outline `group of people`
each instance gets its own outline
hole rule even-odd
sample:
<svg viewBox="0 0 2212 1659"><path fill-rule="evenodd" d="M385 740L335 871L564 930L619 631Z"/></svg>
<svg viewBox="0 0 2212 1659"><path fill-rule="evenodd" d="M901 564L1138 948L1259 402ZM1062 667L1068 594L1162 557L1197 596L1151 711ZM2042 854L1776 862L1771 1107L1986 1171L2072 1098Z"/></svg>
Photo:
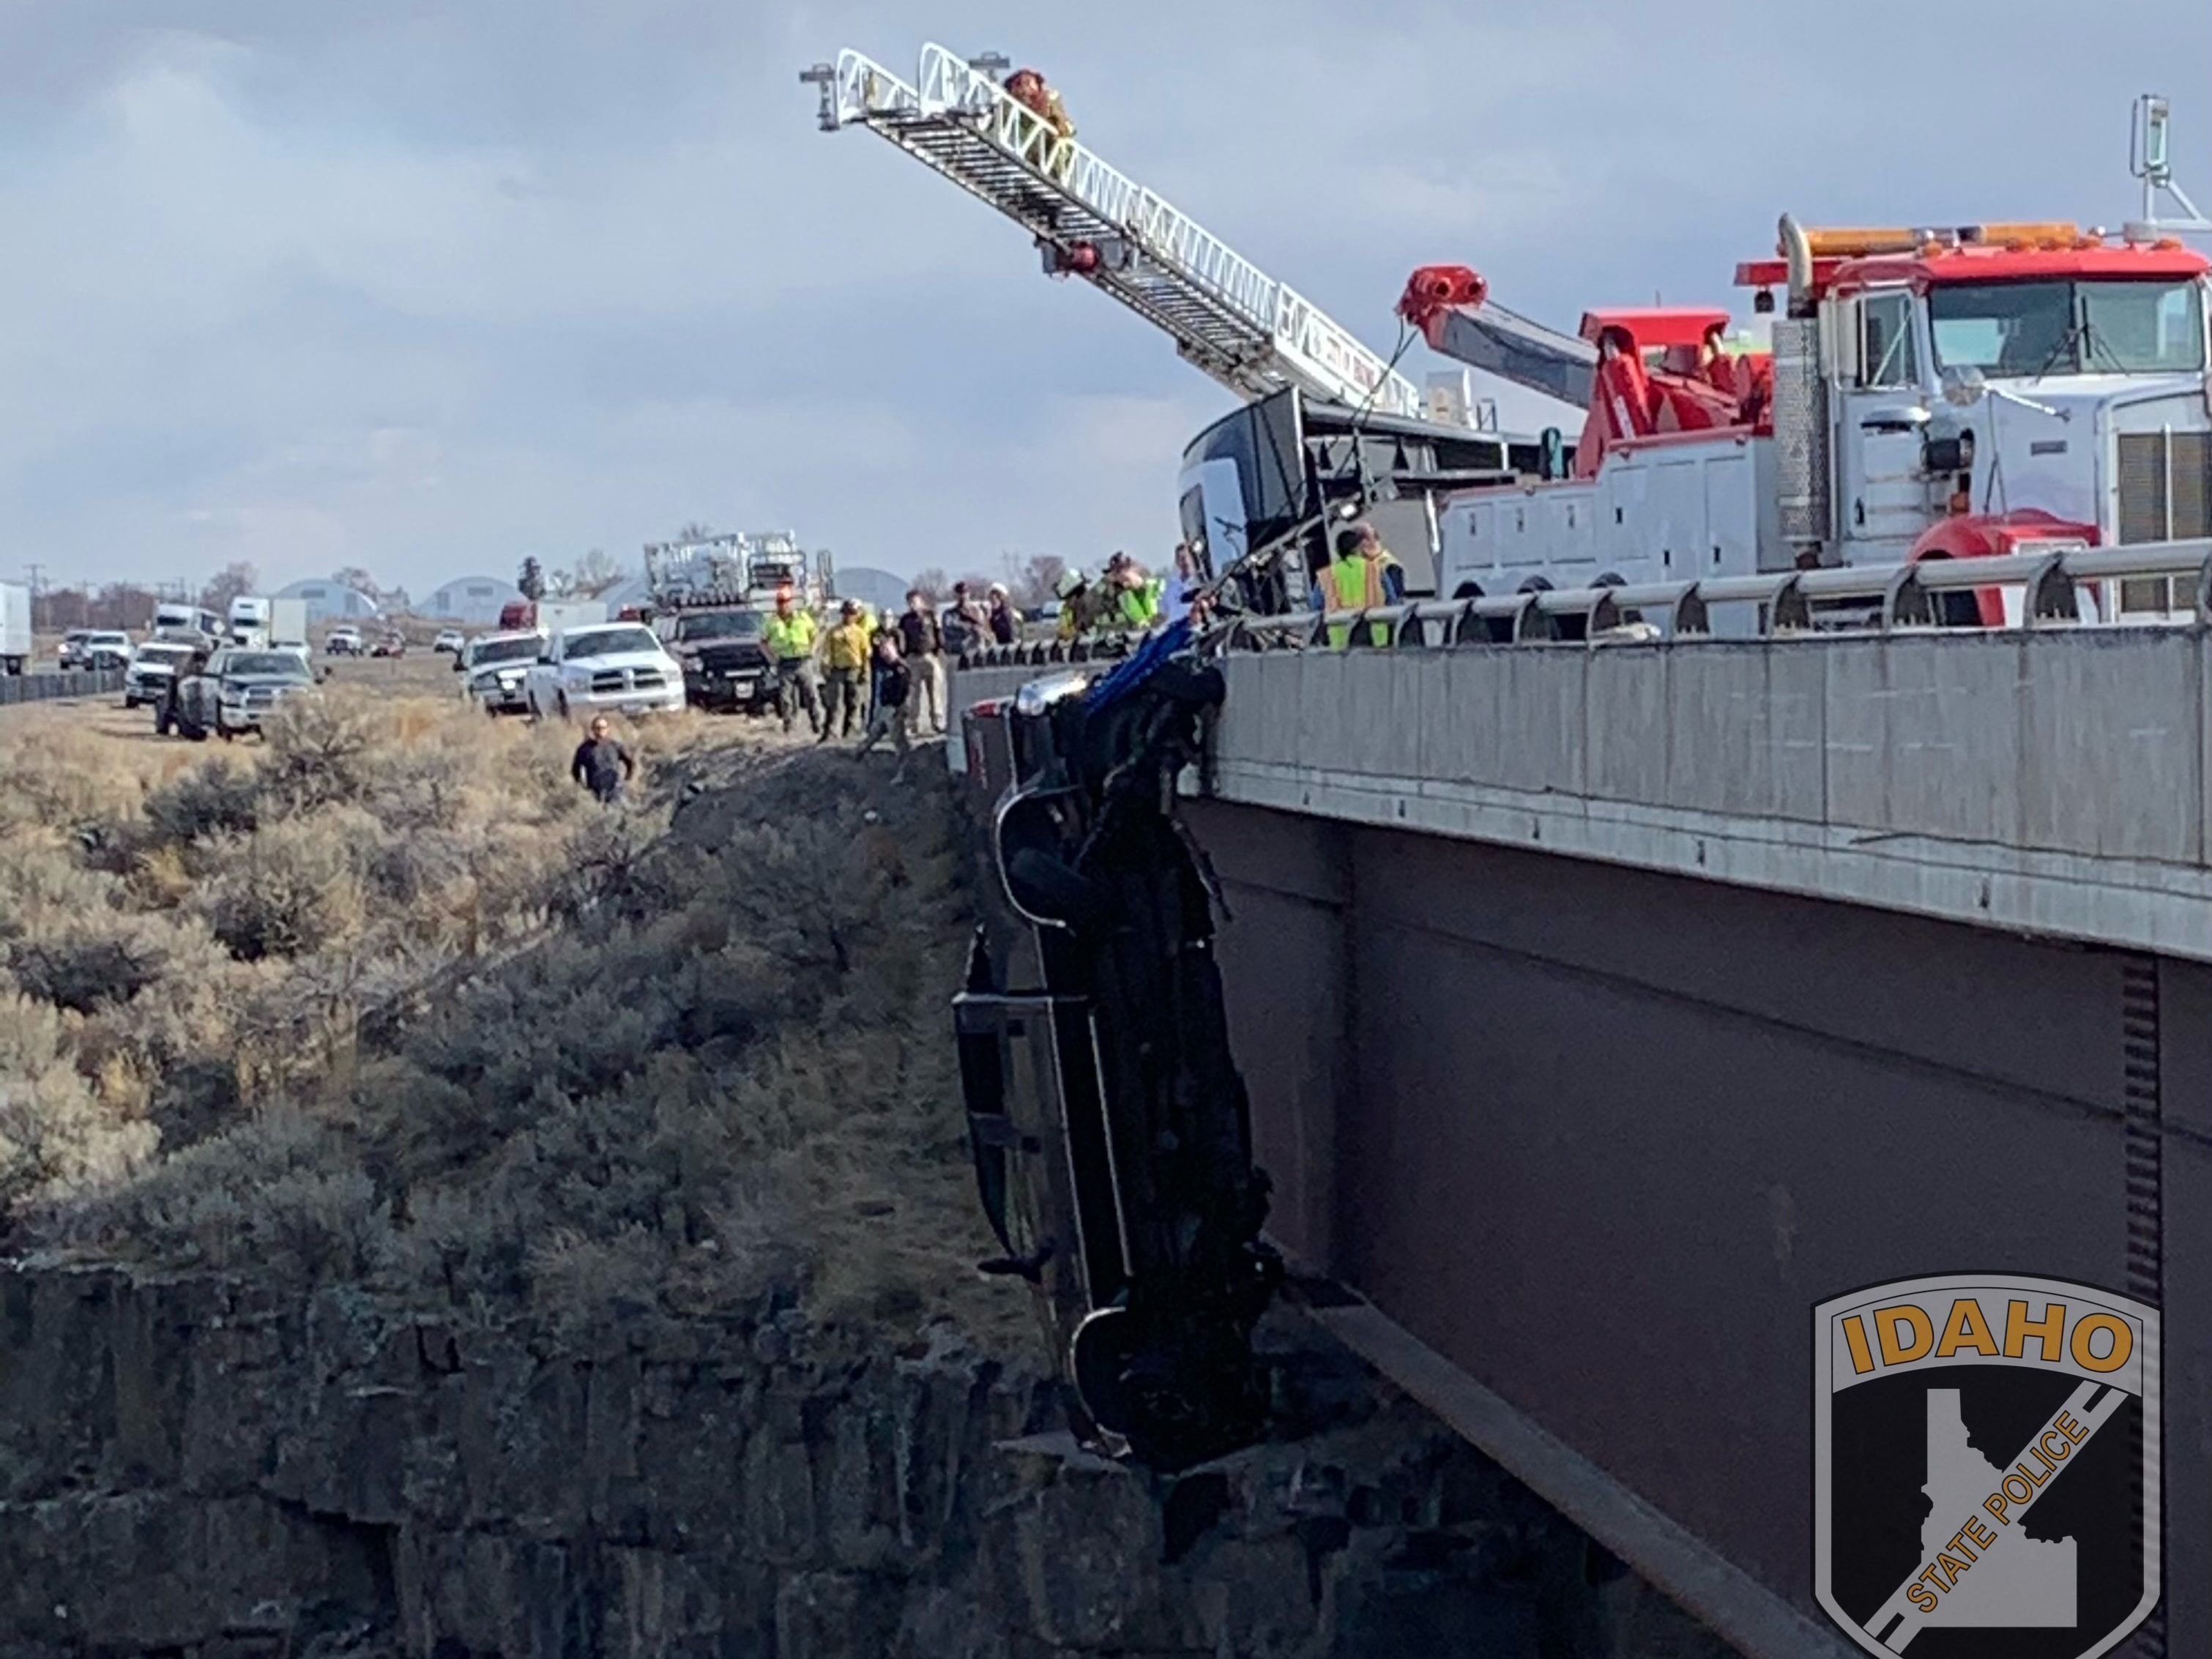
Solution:
<svg viewBox="0 0 2212 1659"><path fill-rule="evenodd" d="M855 599L842 602L835 622L825 629L787 592L779 594L775 612L763 625L763 643L781 680L779 703L784 731L792 731L803 714L819 742L860 734L858 753L864 755L881 741L890 740L903 757L915 735L944 736L946 731L946 659L987 641L1011 642L1018 637L1019 620L1005 586L994 583L980 599L964 581L955 585L953 603L941 617L924 592L909 590L902 613L879 617Z"/></svg>
<svg viewBox="0 0 2212 1659"><path fill-rule="evenodd" d="M1078 568L1064 572L1055 588L1060 607L1057 631L1062 642L1071 642L1110 634L1141 633L1176 619L1190 609L1197 574L1194 561L1187 545L1177 547L1175 574L1166 578L1156 576L1125 551L1115 551L1097 578Z"/></svg>
<svg viewBox="0 0 2212 1659"><path fill-rule="evenodd" d="M988 642L1011 644L1019 637L1019 619L1004 585L991 583L981 599L962 580L942 617L922 590L908 591L904 612L879 617L855 599L842 602L836 622L826 629L785 589L763 626L763 643L779 677L781 724L787 733L803 713L819 743L860 734L859 756L887 739L896 744L902 767L914 736L946 734L946 659ZM1163 580L1123 551L1112 555L1098 578L1071 568L1058 581L1060 639L1067 642L1110 633L1142 633L1205 607L1202 561L1187 543L1176 550L1174 574ZM1402 569L1370 524L1361 522L1337 532L1331 560L1316 573L1309 603L1324 614L1358 612L1401 604L1406 598ZM618 800L635 770L635 758L599 717L572 761L572 775L603 800ZM1352 623L1328 623L1328 644L1340 651L1349 646ZM1388 644L1388 623L1370 623L1374 644Z"/></svg>

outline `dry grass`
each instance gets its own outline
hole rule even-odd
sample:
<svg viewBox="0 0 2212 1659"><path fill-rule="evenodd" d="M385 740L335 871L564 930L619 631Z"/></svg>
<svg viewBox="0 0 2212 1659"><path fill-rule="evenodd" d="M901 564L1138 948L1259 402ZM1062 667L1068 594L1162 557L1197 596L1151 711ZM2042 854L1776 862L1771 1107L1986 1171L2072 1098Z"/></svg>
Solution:
<svg viewBox="0 0 2212 1659"><path fill-rule="evenodd" d="M799 754L734 722L668 722L644 735L653 794L638 811L609 815L580 798L562 773L572 733L485 721L433 701L397 705L335 695L297 710L262 750L85 744L59 714L23 724L0 768L0 1188L18 1249L76 1252L370 1284L389 1293L490 1313L526 1308L584 1326L644 1306L671 1315L805 1306L821 1322L873 1328L949 1312L995 1341L1020 1308L969 1271L980 1249L945 1009L965 939L946 785L933 768L901 787L842 754Z"/></svg>

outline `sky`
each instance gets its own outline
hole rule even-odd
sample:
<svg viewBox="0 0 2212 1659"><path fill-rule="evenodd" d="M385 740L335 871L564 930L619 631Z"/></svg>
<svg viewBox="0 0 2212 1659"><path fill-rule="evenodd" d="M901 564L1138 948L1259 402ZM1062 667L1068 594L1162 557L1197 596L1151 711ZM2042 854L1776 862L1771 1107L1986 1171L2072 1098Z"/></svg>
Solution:
<svg viewBox="0 0 2212 1659"><path fill-rule="evenodd" d="M714 0L0 0L0 579L196 580L243 559L275 583L355 564L419 594L448 579L602 548L626 560L689 520L726 529L789 527L848 565L995 572L1007 555L1095 562L1118 546L1157 558L1174 542L1176 461L1188 438L1234 404L1146 325L1083 284L1045 281L1023 232L863 130L823 135L799 70L850 46L909 76L925 39L1039 66L1062 93L1086 143L1387 353L1405 275L1424 262L1472 263L1511 307L1570 329L1588 304L1746 302L1727 285L1737 259L1770 253L1780 210L1816 224L2065 218L2116 226L2137 210L2125 139L2135 94L2170 92L2180 182L2212 209L2212 8L2200 0L2115 0L2091 29L2080 0L1978 0L1905 10L1765 0L1648 3L1245 0L1067 8L945 0L933 6ZM1403 363L1415 380L1440 364L1416 343Z"/></svg>

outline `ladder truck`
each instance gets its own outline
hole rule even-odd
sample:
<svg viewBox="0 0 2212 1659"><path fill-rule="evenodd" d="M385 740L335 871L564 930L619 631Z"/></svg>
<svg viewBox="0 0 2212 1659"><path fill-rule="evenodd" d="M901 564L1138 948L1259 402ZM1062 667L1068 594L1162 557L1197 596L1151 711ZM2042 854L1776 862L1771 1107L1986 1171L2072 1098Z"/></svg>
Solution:
<svg viewBox="0 0 2212 1659"><path fill-rule="evenodd" d="M996 77L1005 63L993 56L969 60L934 44L926 46L912 84L855 51L804 72L801 80L819 86L821 127L830 131L854 125L873 131L1030 231L1049 275L1082 277L1168 334L1182 356L1240 397L1257 399L1292 386L1309 395L1415 419L1425 413L1422 398L1409 380L1301 295L1267 274L1158 195L1129 179L1010 94Z"/></svg>
<svg viewBox="0 0 2212 1659"><path fill-rule="evenodd" d="M1425 392L1308 299L1240 255L1181 210L1114 167L1006 89L999 57L968 58L934 44L924 46L913 82L850 49L800 75L819 90L822 129L865 128L988 204L1030 234L1048 276L1084 279L1167 334L1181 355L1247 404L1208 430L1188 450L1178 492L1184 536L1201 575L1213 574L1275 543L1303 543L1303 559L1285 561L1272 603L1301 596L1304 574L1327 556L1318 520L1367 512L1405 562L1412 592L1431 586L1437 527L1425 495L1438 479L1477 482L1515 477L1537 465L1537 442L1498 433L1494 404L1476 398L1465 371L1431 375ZM1278 457L1271 477L1237 465L1237 453Z"/></svg>

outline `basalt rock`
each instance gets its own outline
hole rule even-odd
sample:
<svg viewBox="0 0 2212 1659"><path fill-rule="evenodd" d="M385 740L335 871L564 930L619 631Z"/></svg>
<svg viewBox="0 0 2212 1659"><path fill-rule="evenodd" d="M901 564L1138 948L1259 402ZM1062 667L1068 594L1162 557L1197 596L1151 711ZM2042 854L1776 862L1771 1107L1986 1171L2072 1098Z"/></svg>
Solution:
<svg viewBox="0 0 2212 1659"><path fill-rule="evenodd" d="M798 1325L641 1320L582 1350L526 1328L419 1316L335 1290L302 1302L247 1283L56 1267L0 1273L0 1654L17 1659L96 1653L222 1659L267 1655L764 1659L1103 1659L1484 1655L1486 1659L1613 1659L1628 1655L1725 1653L1634 1580L1597 1572L1587 1542L1480 1455L1288 1321L1268 1358L1289 1437L1167 1480L1095 1460L1074 1448L1044 1387L938 1331L902 1354L836 1349Z"/></svg>

